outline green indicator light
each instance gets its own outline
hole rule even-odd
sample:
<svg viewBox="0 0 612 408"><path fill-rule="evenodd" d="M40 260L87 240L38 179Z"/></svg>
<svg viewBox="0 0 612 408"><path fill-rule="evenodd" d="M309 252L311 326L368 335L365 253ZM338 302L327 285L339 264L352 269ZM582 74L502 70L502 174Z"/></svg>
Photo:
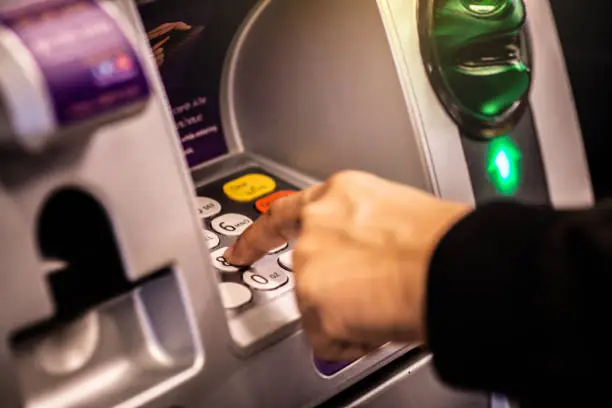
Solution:
<svg viewBox="0 0 612 408"><path fill-rule="evenodd" d="M490 144L487 161L487 172L494 186L498 192L503 195L513 195L517 190L519 186L521 177L520 172L520 164L522 156L517 146L507 137L504 137L493 140Z"/></svg>

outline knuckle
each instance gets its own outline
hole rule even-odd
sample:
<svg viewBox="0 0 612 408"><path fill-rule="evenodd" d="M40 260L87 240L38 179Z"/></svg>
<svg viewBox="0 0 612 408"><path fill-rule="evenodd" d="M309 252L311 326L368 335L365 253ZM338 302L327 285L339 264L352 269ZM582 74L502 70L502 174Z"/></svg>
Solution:
<svg viewBox="0 0 612 408"><path fill-rule="evenodd" d="M362 179L366 173L361 171L353 170L343 170L336 173L330 177L329 182L332 187L343 187L348 184L352 184Z"/></svg>

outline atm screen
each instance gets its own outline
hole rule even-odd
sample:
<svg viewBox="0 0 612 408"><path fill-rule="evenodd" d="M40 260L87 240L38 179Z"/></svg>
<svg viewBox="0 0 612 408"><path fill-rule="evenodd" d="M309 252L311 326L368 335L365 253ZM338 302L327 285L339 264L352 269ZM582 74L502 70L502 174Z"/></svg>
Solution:
<svg viewBox="0 0 612 408"><path fill-rule="evenodd" d="M194 167L227 153L228 149L221 124L220 103L220 84L224 61L228 49L239 26L257 0L138 0L140 14L148 36L166 91L188 165Z"/></svg>

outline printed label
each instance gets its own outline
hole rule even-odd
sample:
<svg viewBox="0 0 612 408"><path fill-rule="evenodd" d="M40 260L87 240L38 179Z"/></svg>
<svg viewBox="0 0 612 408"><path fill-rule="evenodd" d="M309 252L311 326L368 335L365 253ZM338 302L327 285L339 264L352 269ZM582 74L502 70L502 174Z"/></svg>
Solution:
<svg viewBox="0 0 612 408"><path fill-rule="evenodd" d="M188 165L194 167L228 153L228 150L221 121L221 80L223 68L231 43L243 21L258 0L137 0L139 10L169 101Z"/></svg>
<svg viewBox="0 0 612 408"><path fill-rule="evenodd" d="M55 112L57 123L66 126L115 110L145 99L149 94L148 84L134 50L114 19L93 0L49 0L0 13L0 23L15 33L33 56L43 75Z"/></svg>

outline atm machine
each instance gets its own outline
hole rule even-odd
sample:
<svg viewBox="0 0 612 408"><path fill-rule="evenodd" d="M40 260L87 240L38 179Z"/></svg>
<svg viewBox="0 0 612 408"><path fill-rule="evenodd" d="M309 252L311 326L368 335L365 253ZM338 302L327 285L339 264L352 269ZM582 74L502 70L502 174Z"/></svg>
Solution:
<svg viewBox="0 0 612 408"><path fill-rule="evenodd" d="M250 267L239 271L222 258L224 249L275 200L347 168L360 169L473 205L502 197L563 207L591 205L593 200L579 126L550 7L542 0L285 0L202 2L176 1L185 16L195 18L194 3L209 5L208 22L183 22L169 5L161 17L146 10L170 0L60 0L0 2L0 312L0 399L5 407L283 407L348 406L489 407L489 396L461 392L444 387L433 375L428 351L417 345L389 345L356 361L337 363L316 360L302 335L294 297L290 242Z"/></svg>

